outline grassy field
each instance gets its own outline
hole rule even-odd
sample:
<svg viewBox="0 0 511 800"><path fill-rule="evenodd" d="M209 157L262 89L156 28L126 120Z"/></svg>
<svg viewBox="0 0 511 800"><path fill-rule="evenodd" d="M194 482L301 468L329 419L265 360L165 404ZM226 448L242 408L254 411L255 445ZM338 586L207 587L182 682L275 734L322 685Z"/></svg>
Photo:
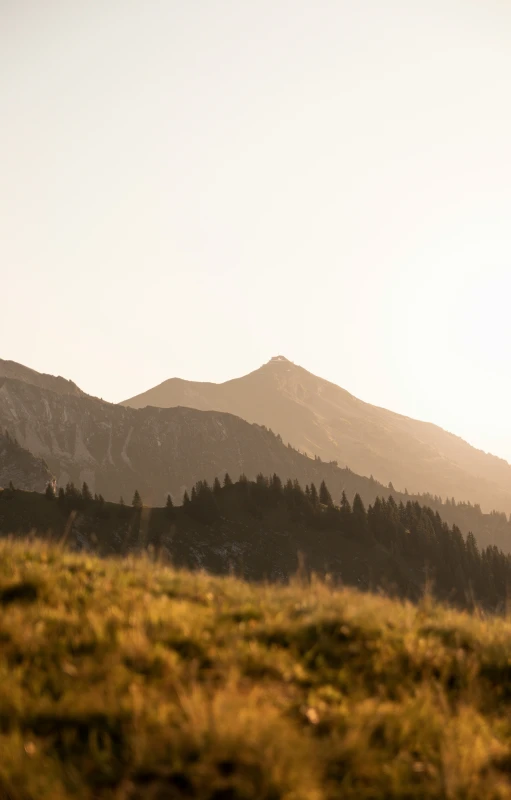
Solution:
<svg viewBox="0 0 511 800"><path fill-rule="evenodd" d="M243 800L290 800L410 798L511 798L511 622L501 618L483 619L443 609L426 598L417 606L297 579L289 586L255 586L233 579L177 571L142 560L103 560L49 548L42 543L0 541L0 800L60 800L64 798Z"/></svg>

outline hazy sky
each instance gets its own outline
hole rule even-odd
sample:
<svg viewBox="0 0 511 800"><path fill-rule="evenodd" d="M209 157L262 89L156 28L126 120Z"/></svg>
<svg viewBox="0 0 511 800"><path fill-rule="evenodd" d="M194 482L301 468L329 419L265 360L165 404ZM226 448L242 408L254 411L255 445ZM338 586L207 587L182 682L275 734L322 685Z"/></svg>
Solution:
<svg viewBox="0 0 511 800"><path fill-rule="evenodd" d="M40 370L70 377L88 392L116 402L173 376L220 381L246 373L280 353L370 402L438 424L511 461L511 4L506 0L340 0L330 2L294 0L0 0L0 355Z"/></svg>

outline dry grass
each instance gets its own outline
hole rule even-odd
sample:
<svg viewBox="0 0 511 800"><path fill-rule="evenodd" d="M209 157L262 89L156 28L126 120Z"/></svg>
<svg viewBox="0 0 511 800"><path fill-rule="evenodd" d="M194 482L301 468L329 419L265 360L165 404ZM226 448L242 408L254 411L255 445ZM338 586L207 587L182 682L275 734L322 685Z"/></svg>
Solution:
<svg viewBox="0 0 511 800"><path fill-rule="evenodd" d="M0 798L12 800L60 800L64 798L139 800L194 798L201 800L320 800L324 798L445 798L452 799L511 798L511 623L502 619L483 620L444 609L427 601L418 607L315 582L284 587L259 586L156 566L146 560L110 561L68 553L37 543L2 541L0 545Z"/></svg>

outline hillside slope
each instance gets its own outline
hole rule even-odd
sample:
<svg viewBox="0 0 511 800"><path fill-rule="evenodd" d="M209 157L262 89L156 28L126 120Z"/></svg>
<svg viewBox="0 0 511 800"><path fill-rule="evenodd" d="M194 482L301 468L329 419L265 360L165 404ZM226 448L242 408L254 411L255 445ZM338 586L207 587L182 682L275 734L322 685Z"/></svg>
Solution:
<svg viewBox="0 0 511 800"><path fill-rule="evenodd" d="M16 488L29 491L43 492L53 476L43 459L37 458L21 446L8 435L0 433L0 488L8 485L12 482Z"/></svg>
<svg viewBox="0 0 511 800"><path fill-rule="evenodd" d="M482 620L427 604L416 607L317 583L284 587L252 586L236 580L174 571L139 560L109 562L33 545L0 542L0 669L3 676L0 693L0 796L17 800L156 800L162 798L209 800L408 800L412 798L471 800L511 798L509 664L511 660L511 623L506 619Z"/></svg>
<svg viewBox="0 0 511 800"><path fill-rule="evenodd" d="M366 510L357 495L351 507L343 497L340 508L330 500L323 504L314 490L300 488L296 481L283 485L277 476L266 479L261 476L254 483L245 480L212 487L198 481L189 500L179 507L133 508L95 498L70 486L56 498L39 494L8 490L0 491L0 533L24 535L37 531L39 536L66 541L67 547L110 555L137 554L151 548L177 566L220 574L232 573L249 580L287 581L300 569L307 574L330 575L332 580L364 589L380 590L413 600L421 598L427 582L434 596L462 608L478 607L492 612L506 608L511 582L511 558L493 546L481 547L470 533L464 538L457 526L448 526L434 510L413 501L397 505L392 497L376 499Z"/></svg>
<svg viewBox="0 0 511 800"><path fill-rule="evenodd" d="M84 392L72 381L59 376L55 376L38 372L14 361L0 359L0 385L2 378L9 378L22 381L35 386L65 395L86 396Z"/></svg>
<svg viewBox="0 0 511 800"><path fill-rule="evenodd" d="M418 421L361 401L343 389L312 374L281 356L246 376L220 384L193 382L173 378L144 393L125 401L123 405L139 409L146 406L167 407L184 405L204 410L212 409L235 414L250 422L266 425L300 450L327 460L337 460L341 466L348 466L356 473L374 477L386 485L391 481L398 490L408 489L412 493L425 492L477 502L487 510L511 511L511 466L505 461L475 448L460 438L432 424Z"/></svg>
<svg viewBox="0 0 511 800"><path fill-rule="evenodd" d="M18 380L4 379L0 383L0 428L5 429L34 455L44 458L62 487L70 480L79 485L86 480L92 492L102 493L107 499L117 500L121 494L130 499L135 489L139 489L148 503L154 505L162 504L169 492L179 502L185 489L189 490L199 478L211 481L227 472L236 477L243 472L252 479L261 471L300 480L303 484L326 479L337 497L343 488L350 493L361 490L367 503L378 493L378 484L331 465L315 461L285 446L279 438L263 428L226 413L200 411L183 407L164 409L153 408L133 409L111 404L89 396L62 395Z"/></svg>

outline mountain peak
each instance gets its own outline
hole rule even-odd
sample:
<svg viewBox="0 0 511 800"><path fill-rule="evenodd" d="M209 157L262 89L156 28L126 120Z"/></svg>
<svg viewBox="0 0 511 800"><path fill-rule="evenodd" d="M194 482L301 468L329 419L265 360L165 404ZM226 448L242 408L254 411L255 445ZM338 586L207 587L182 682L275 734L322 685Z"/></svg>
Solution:
<svg viewBox="0 0 511 800"><path fill-rule="evenodd" d="M288 359L282 355L276 355L278 356L274 356L266 363L271 363L282 362L290 364L293 363Z"/></svg>

